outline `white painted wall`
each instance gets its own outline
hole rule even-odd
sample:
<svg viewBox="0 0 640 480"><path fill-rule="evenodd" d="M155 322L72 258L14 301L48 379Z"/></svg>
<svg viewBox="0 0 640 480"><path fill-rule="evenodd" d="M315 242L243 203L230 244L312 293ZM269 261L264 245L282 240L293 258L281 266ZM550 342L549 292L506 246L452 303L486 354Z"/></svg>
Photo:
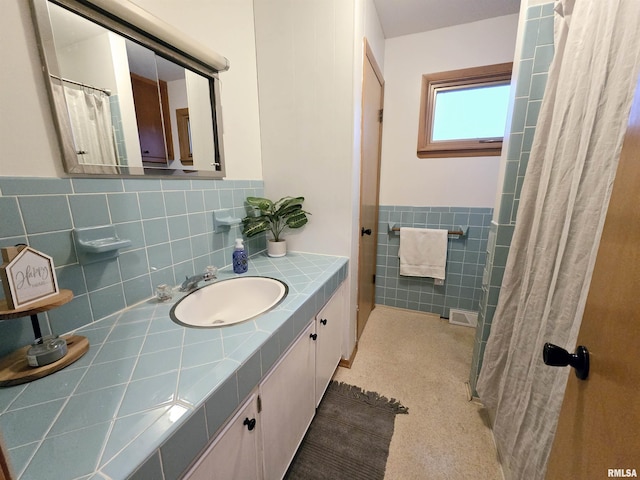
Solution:
<svg viewBox="0 0 640 480"><path fill-rule="evenodd" d="M2 15L0 15L0 28L4 40L0 42L0 56L3 62L3 67L0 71L0 130L0 144L2 151L0 158L0 175L31 176L63 176L62 161L50 111L48 98L40 65L39 56L30 14L29 3L21 0L11 0L2 2Z"/></svg>
<svg viewBox="0 0 640 480"><path fill-rule="evenodd" d="M519 15L509 15L472 23L422 33L387 39L385 53L385 96L380 195L380 204L387 205L493 207L497 188L500 157L484 157L421 159L416 155L421 78L422 74L513 61Z"/></svg>
<svg viewBox="0 0 640 480"><path fill-rule="evenodd" d="M369 44L376 60L381 71L384 72L385 42L384 33L373 0L364 0L363 13L364 18L363 22L364 26L364 36Z"/></svg>
<svg viewBox="0 0 640 480"><path fill-rule="evenodd" d="M182 0L178 2L170 0L135 0L137 4L196 40L230 59L231 69L221 75L225 150L227 179L262 179L254 32L253 27L253 9L251 0ZM40 62L28 0L2 0L2 14L0 18L0 29L4 41L0 42L0 57L3 61L0 80L0 143L2 150L0 157L0 176L65 177Z"/></svg>
<svg viewBox="0 0 640 480"><path fill-rule="evenodd" d="M255 0L254 5L259 86L262 153L266 196L275 199L288 195L302 195L306 197L305 208L313 214L304 230L286 233L291 250L341 255L350 257L349 295L347 300L350 317L342 353L349 357L355 343L355 314L356 298L359 196L360 144L363 38L367 38L382 66L384 61L384 37L372 0L327 0L308 2L285 0Z"/></svg>
<svg viewBox="0 0 640 480"><path fill-rule="evenodd" d="M300 2L288 0L255 0L254 6L259 84L262 151L266 196L275 199L288 195L302 195L306 197L305 206L313 215L303 231L291 231L286 235L293 250L344 255L349 255L352 243L354 199L358 197L360 109L363 37L367 36L383 63L384 53L384 39L372 0L327 0L311 2Z"/></svg>
<svg viewBox="0 0 640 480"><path fill-rule="evenodd" d="M354 5L352 1L330 0L319 2L302 2L287 0L255 0L254 5L259 86L262 155L266 196L275 199L288 195L305 197L305 208L313 214L303 231L290 231L286 236L292 250L349 256L352 226L351 222L353 117Z"/></svg>
<svg viewBox="0 0 640 480"><path fill-rule="evenodd" d="M116 78L112 61L112 52L109 31L73 44L64 49L60 49L58 57L60 71L62 77L72 79L76 81L101 88L107 88L117 93Z"/></svg>

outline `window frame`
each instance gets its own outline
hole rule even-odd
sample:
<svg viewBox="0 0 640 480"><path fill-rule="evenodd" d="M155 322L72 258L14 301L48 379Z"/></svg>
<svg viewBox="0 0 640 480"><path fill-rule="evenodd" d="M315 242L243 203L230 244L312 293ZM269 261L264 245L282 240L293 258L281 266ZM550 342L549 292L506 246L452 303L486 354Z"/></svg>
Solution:
<svg viewBox="0 0 640 480"><path fill-rule="evenodd" d="M476 156L499 156L502 150L503 137L487 139L452 140L433 141L432 136L434 117L436 93L440 90L451 90L482 86L510 84L512 74L513 62L476 67L422 75L421 83L421 96L417 152L417 157L423 158L463 157Z"/></svg>

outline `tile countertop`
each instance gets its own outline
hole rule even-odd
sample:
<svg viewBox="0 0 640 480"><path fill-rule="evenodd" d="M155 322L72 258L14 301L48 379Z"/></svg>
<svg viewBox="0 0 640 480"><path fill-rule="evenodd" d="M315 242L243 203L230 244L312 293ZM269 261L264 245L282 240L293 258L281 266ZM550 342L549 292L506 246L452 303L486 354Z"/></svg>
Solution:
<svg viewBox="0 0 640 480"><path fill-rule="evenodd" d="M252 320L222 328L198 329L179 326L169 319L169 311L179 296L165 304L151 299L75 331L89 338L90 350L77 362L49 376L27 384L0 389L0 427L17 479L93 479L97 480L133 478L177 479L270 368L330 297L347 275L348 258L291 252L285 258L271 258L261 254L250 258L248 275L267 276L284 280L290 288L287 298L274 309ZM237 276L224 268L218 275L219 280Z"/></svg>

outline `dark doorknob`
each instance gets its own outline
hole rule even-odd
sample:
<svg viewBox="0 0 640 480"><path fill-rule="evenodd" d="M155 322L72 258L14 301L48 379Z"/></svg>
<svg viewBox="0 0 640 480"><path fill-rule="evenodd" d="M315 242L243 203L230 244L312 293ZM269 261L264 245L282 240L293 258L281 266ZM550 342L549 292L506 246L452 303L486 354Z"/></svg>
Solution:
<svg viewBox="0 0 640 480"><path fill-rule="evenodd" d="M553 366L570 366L574 368L576 376L580 379L583 380L587 379L589 372L589 354L587 348L583 346L578 346L575 353L571 354L565 349L550 343L545 343L543 350L543 360L546 365Z"/></svg>
<svg viewBox="0 0 640 480"><path fill-rule="evenodd" d="M363 226L361 229L361 236L367 235L371 235L372 231L371 229L365 229Z"/></svg>
<svg viewBox="0 0 640 480"><path fill-rule="evenodd" d="M251 431L255 428L256 422L255 418L251 419L249 419L248 417L244 419L243 425L246 425L248 430Z"/></svg>

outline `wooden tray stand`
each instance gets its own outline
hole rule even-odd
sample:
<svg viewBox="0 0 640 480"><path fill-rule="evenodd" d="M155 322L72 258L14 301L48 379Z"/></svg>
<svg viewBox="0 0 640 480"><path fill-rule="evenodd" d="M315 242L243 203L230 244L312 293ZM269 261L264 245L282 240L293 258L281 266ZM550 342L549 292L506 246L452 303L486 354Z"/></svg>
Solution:
<svg viewBox="0 0 640 480"><path fill-rule="evenodd" d="M56 362L40 367L32 367L28 365L26 355L31 345L23 347L0 359L0 387L7 387L29 382L47 376L73 363L83 356L89 349L89 342L87 338L78 335L63 336L67 343L67 354ZM37 314L57 307L71 301L73 294L70 290L60 290L59 294L36 303L17 309L9 309L5 300L0 301L0 320L7 320L21 318L27 316L31 316L35 339L41 338L41 334Z"/></svg>

